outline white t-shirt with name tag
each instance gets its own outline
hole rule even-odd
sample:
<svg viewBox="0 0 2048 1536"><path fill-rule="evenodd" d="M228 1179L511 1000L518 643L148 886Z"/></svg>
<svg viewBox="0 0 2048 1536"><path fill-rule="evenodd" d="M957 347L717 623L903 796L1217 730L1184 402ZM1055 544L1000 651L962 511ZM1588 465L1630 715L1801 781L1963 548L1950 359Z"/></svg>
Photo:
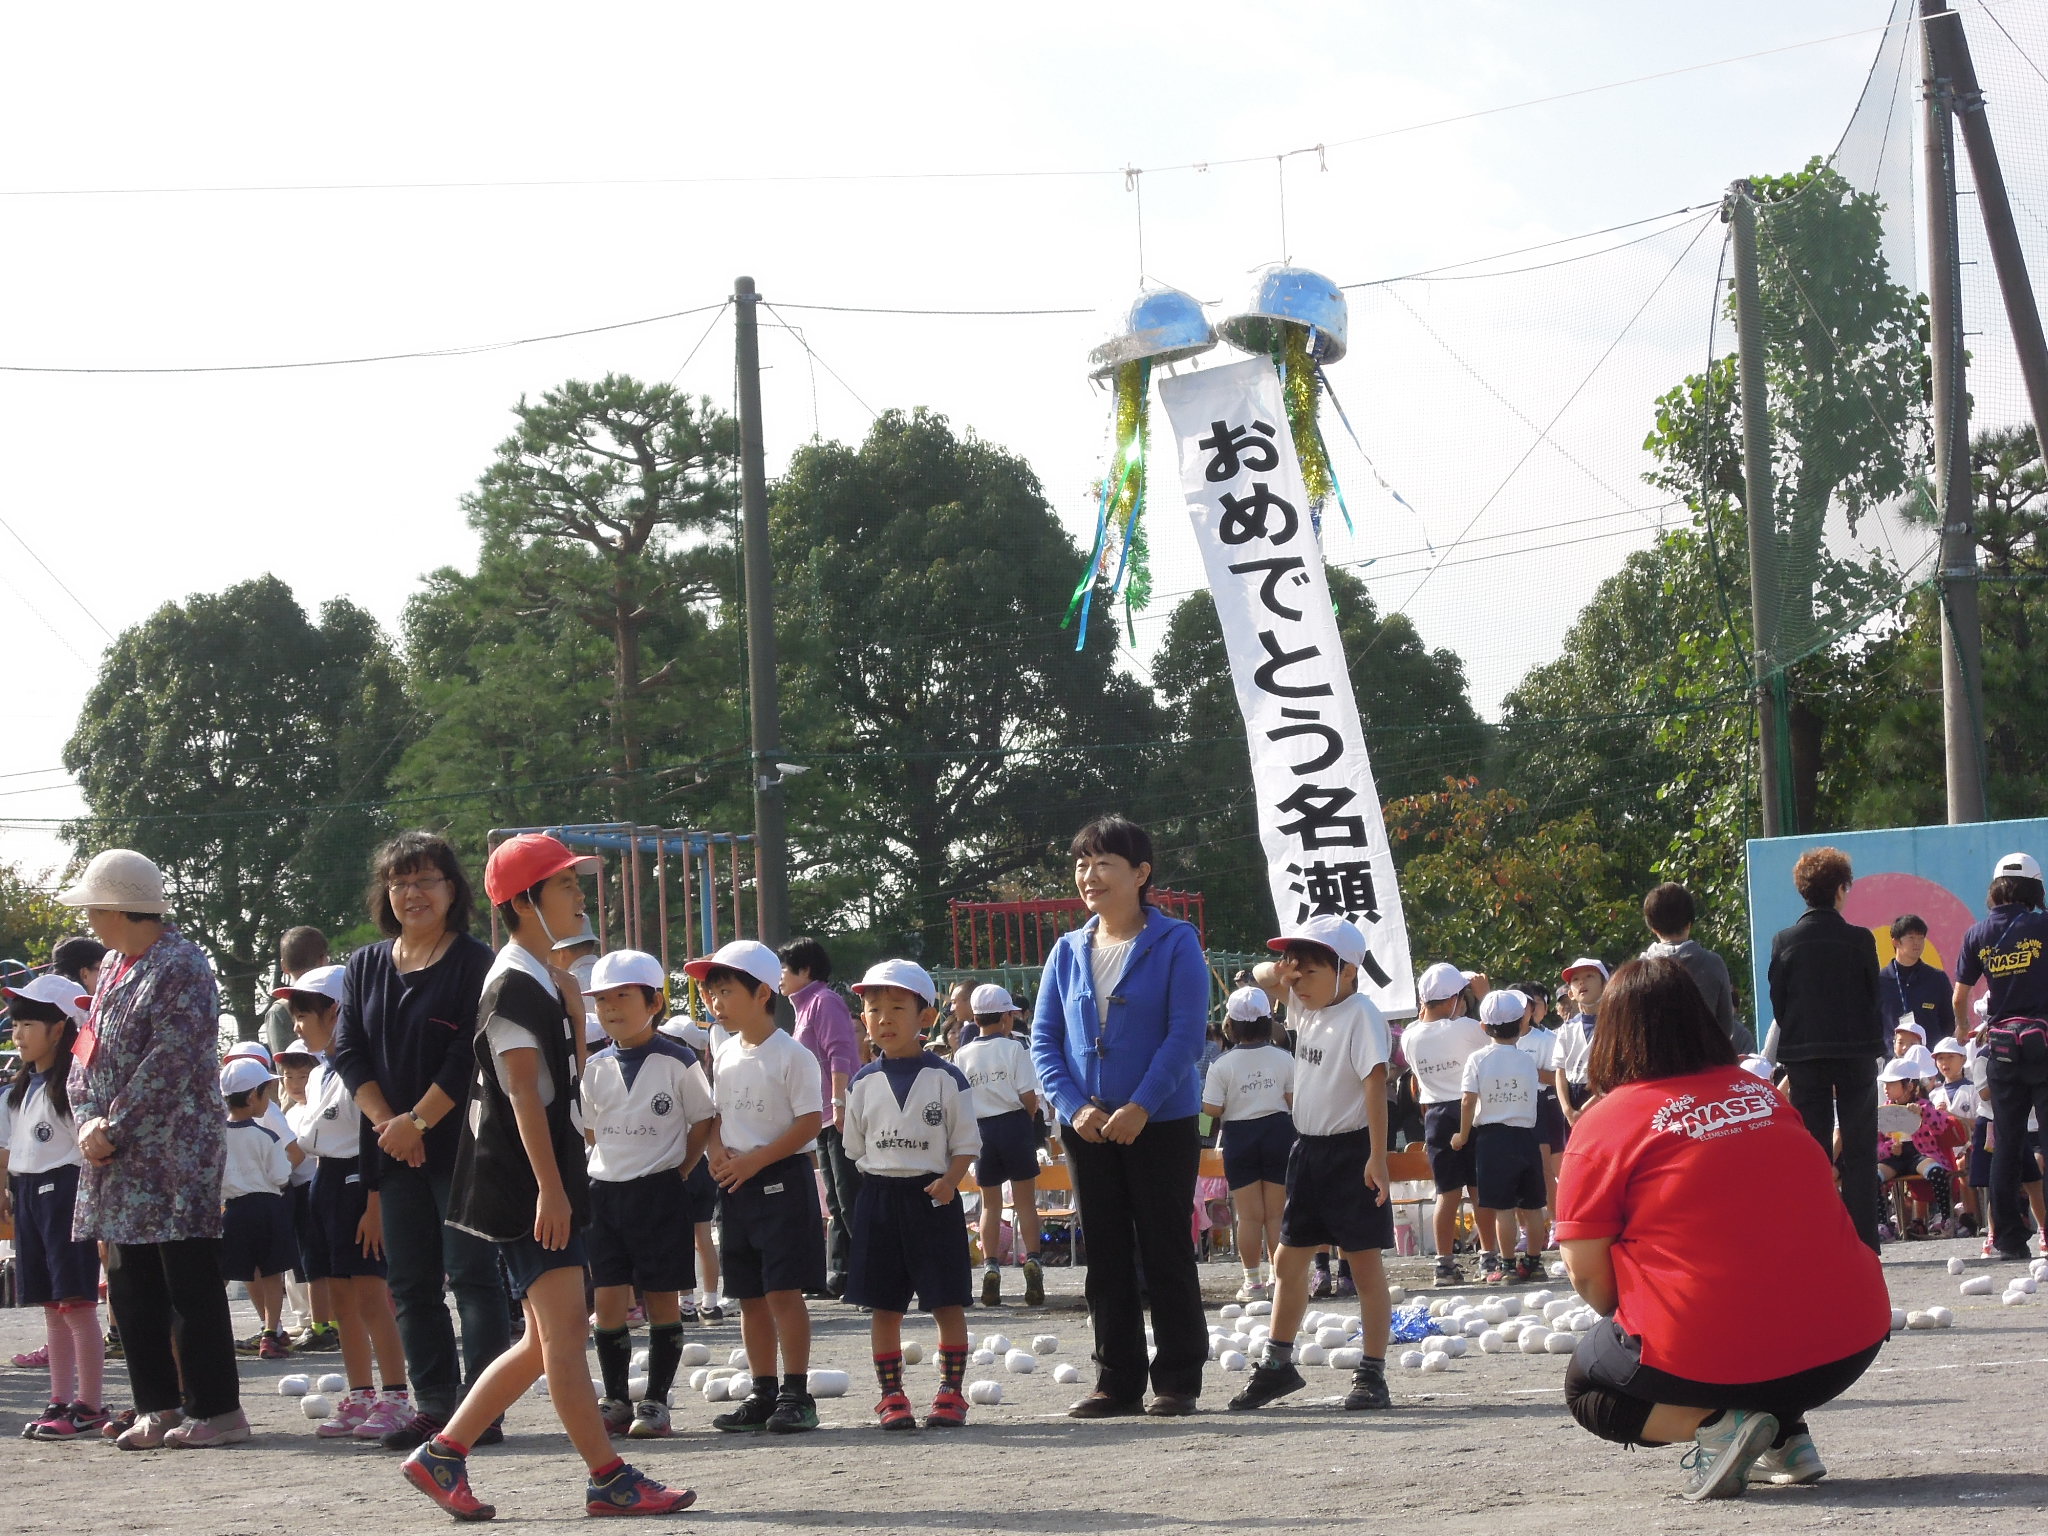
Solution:
<svg viewBox="0 0 2048 1536"><path fill-rule="evenodd" d="M594 1138L587 1163L590 1178L604 1182L623 1182L681 1166L685 1159L689 1129L713 1115L710 1088L700 1067L677 1042L657 1033L646 1045L623 1055L616 1045L597 1052L589 1058L580 1089L583 1122Z"/></svg>
<svg viewBox="0 0 2048 1536"><path fill-rule="evenodd" d="M1538 1078L1534 1061L1513 1042L1493 1041L1472 1056L1465 1066L1461 1092L1479 1095L1474 1125L1506 1125L1533 1128L1536 1123Z"/></svg>
<svg viewBox="0 0 2048 1536"><path fill-rule="evenodd" d="M230 1120L226 1127L226 1153L223 1172L222 1199L227 1200L254 1193L282 1193L289 1183L292 1170L284 1141L262 1120Z"/></svg>
<svg viewBox="0 0 2048 1536"><path fill-rule="evenodd" d="M954 1062L971 1087L974 1111L977 1117L985 1120L1023 1109L1023 1093L1039 1094L1041 1086L1027 1047L1012 1035L983 1035L956 1051Z"/></svg>
<svg viewBox="0 0 2048 1536"><path fill-rule="evenodd" d="M776 1028L757 1046L749 1045L742 1035L733 1034L716 1050L713 1091L714 1109L719 1121L718 1137L729 1154L742 1154L770 1144L782 1137L797 1118L824 1110L817 1058L789 1033ZM798 1150L809 1151L817 1145L814 1140Z"/></svg>
<svg viewBox="0 0 2048 1536"><path fill-rule="evenodd" d="M1218 1105L1223 1123L1262 1118L1288 1111L1295 1080L1295 1059L1286 1051L1269 1043L1237 1046L1223 1053L1210 1068L1203 1090L1202 1103Z"/></svg>
<svg viewBox="0 0 2048 1536"><path fill-rule="evenodd" d="M967 1079L959 1068L926 1051L915 1058L882 1058L859 1069L849 1082L842 1135L846 1154L867 1176L936 1178L948 1172L953 1158L979 1154L981 1137Z"/></svg>
<svg viewBox="0 0 2048 1536"><path fill-rule="evenodd" d="M1302 1009L1291 1019L1295 1040L1295 1076L1293 1116L1298 1135L1331 1136L1358 1130L1368 1125L1365 1078L1386 1063L1390 1032L1383 1015L1371 1001L1358 993L1322 1009Z"/></svg>
<svg viewBox="0 0 2048 1536"><path fill-rule="evenodd" d="M0 1093L0 1144L7 1146L9 1174L24 1175L43 1173L65 1165L83 1166L75 1126L68 1116L58 1116L48 1095L46 1075L35 1075L19 1108L11 1108L7 1102L12 1089Z"/></svg>
<svg viewBox="0 0 2048 1536"><path fill-rule="evenodd" d="M1538 1072L1546 1077L1555 1070L1559 1057L1558 1039L1555 1031L1541 1027L1529 1029L1514 1044L1534 1061Z"/></svg>
<svg viewBox="0 0 2048 1536"><path fill-rule="evenodd" d="M1457 1102L1464 1068L1471 1055L1489 1043L1483 1028L1477 1020L1466 1015L1438 1020L1413 1022L1402 1032L1402 1050L1415 1076L1418 1100L1425 1105Z"/></svg>
<svg viewBox="0 0 2048 1536"><path fill-rule="evenodd" d="M313 1167L316 1158L358 1158L362 1150L360 1115L340 1074L323 1060L309 1075L306 1086L307 1100L286 1113L287 1119L306 1156L300 1168Z"/></svg>

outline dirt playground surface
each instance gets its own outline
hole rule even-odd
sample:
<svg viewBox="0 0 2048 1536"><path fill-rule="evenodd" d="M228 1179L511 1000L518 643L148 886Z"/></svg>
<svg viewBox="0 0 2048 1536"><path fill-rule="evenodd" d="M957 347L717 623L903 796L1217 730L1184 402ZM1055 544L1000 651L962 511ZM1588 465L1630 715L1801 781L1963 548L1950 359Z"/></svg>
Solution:
<svg viewBox="0 0 2048 1536"><path fill-rule="evenodd" d="M1756 1488L1741 1500L1690 1507L1677 1499L1679 1450L1632 1452L1594 1440L1567 1417L1560 1394L1565 1357L1470 1354L1439 1375L1392 1368L1395 1411L1373 1415L1341 1412L1345 1373L1310 1367L1311 1391L1256 1415L1227 1414L1222 1405L1242 1380L1211 1365L1200 1415L1179 1421L1070 1422L1062 1411L1084 1388L1055 1384L1051 1367L1069 1361L1089 1375L1078 1271L1048 1270L1049 1308L970 1312L974 1334L1057 1335L1061 1348L1028 1376L971 1366L969 1379L1000 1378L1004 1403L975 1410L966 1432L886 1436L873 1427L865 1318L841 1304L817 1304L815 1366L851 1372L850 1394L821 1403L822 1430L788 1440L723 1436L708 1427L716 1408L678 1382L675 1438L621 1446L650 1474L697 1489L699 1505L663 1527L714 1531L1293 1532L1361 1525L1404 1532L1541 1532L1918 1531L1959 1522L1971 1533L2048 1531L2048 1290L2018 1308L1960 1295L1944 1261L1959 1254L2003 1284L2012 1267L1977 1264L1975 1242L1896 1243L1885 1258L1894 1303L1912 1310L1943 1303L1957 1314L1952 1330L1896 1335L1862 1383L1811 1421L1830 1476L1811 1489ZM241 1365L256 1441L227 1451L122 1453L108 1443L48 1444L17 1438L48 1392L45 1374L0 1366L0 1461L9 1494L0 1528L12 1532L288 1533L299 1536L448 1530L452 1522L399 1481L397 1456L368 1443L316 1441L296 1399L276 1394L279 1376L340 1369L334 1354ZM582 1472L543 1398L527 1398L509 1417L506 1443L472 1457L472 1482L506 1525L580 1527ZM42 1342L39 1310L0 1311L0 1359ZM739 1341L736 1322L693 1332L722 1364ZM1428 1260L1391 1259L1394 1280L1424 1294ZM1238 1276L1225 1263L1204 1268L1213 1312ZM931 1357L908 1372L920 1406L937 1382ZM123 1367L109 1362L109 1396L127 1401ZM935 1342L929 1319L913 1319L905 1336ZM254 1329L246 1304L235 1304L238 1334Z"/></svg>

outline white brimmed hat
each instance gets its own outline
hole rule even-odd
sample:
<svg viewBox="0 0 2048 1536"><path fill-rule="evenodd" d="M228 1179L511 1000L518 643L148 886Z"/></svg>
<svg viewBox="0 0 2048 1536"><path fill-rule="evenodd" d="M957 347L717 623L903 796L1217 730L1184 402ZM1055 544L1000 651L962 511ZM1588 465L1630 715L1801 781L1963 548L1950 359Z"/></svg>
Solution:
<svg viewBox="0 0 2048 1536"><path fill-rule="evenodd" d="M273 996L281 1001L294 993L310 993L325 997L338 1003L342 997L346 966L334 964L314 968L295 976L291 981L273 989Z"/></svg>
<svg viewBox="0 0 2048 1536"><path fill-rule="evenodd" d="M223 1062L231 1062L238 1059L253 1059L267 1067L273 1064L273 1054L267 1045L260 1040L245 1040L236 1042L224 1053Z"/></svg>
<svg viewBox="0 0 2048 1536"><path fill-rule="evenodd" d="M636 985L663 992L666 985L666 975L658 958L643 951L623 949L609 952L596 959L587 989L588 994L619 987Z"/></svg>
<svg viewBox="0 0 2048 1536"><path fill-rule="evenodd" d="M1937 1070L1924 1050L1915 1050L1886 1063L1880 1074L1880 1080L1884 1082L1922 1080L1939 1075ZM1924 1061L1916 1060L1916 1056L1928 1058Z"/></svg>
<svg viewBox="0 0 2048 1536"><path fill-rule="evenodd" d="M1930 1054L1937 1057L1944 1054L1967 1056L1969 1051L1957 1038L1952 1036L1944 1038L1931 1048Z"/></svg>
<svg viewBox="0 0 2048 1536"><path fill-rule="evenodd" d="M556 940L552 949L559 951L580 946L587 943L595 944L599 941L587 912L581 920L578 930Z"/></svg>
<svg viewBox="0 0 2048 1536"><path fill-rule="evenodd" d="M1576 972L1588 969L1596 971L1604 981L1610 978L1611 973L1607 964L1596 958L1583 956L1575 960L1562 971L1561 979L1568 982Z"/></svg>
<svg viewBox="0 0 2048 1536"><path fill-rule="evenodd" d="M683 968L688 976L701 982L712 968L721 967L740 972L780 993L783 968L777 952L758 940L734 940L723 945L711 955L687 962Z"/></svg>
<svg viewBox="0 0 2048 1536"><path fill-rule="evenodd" d="M141 854L127 849L106 849L93 858L74 884L54 898L62 906L81 908L97 908L161 915L168 911L162 874L157 865Z"/></svg>
<svg viewBox="0 0 2048 1536"><path fill-rule="evenodd" d="M1923 1046L1927 1043L1927 1034L1923 1026L1915 1021L1902 1021L1895 1025L1894 1033L1905 1032L1915 1035Z"/></svg>
<svg viewBox="0 0 2048 1536"><path fill-rule="evenodd" d="M1319 914L1300 924L1290 926L1279 936L1268 941L1267 948L1274 951L1284 950L1288 944L1298 942L1314 944L1331 951L1342 964L1361 965L1367 957L1368 946L1362 932L1356 925L1341 917Z"/></svg>
<svg viewBox="0 0 2048 1536"><path fill-rule="evenodd" d="M220 1074L220 1090L223 1096L248 1091L276 1079L270 1067L264 1061L245 1055L230 1058L224 1064Z"/></svg>
<svg viewBox="0 0 2048 1536"><path fill-rule="evenodd" d="M1263 989L1255 986L1248 986L1234 990L1229 996L1226 1005L1226 1015L1228 1019L1241 1022L1248 1022L1272 1017L1271 1000Z"/></svg>
<svg viewBox="0 0 2048 1536"><path fill-rule="evenodd" d="M1995 866L1993 878L2008 877L2018 877L2039 881L2043 880L2041 866L2033 857L2023 852L2014 852L2000 858Z"/></svg>
<svg viewBox="0 0 2048 1536"><path fill-rule="evenodd" d="M970 1010L977 1015L1007 1013L1017 1010L1017 1004L1005 988L995 984L982 984L975 987L970 997Z"/></svg>
<svg viewBox="0 0 2048 1536"><path fill-rule="evenodd" d="M1775 1065L1766 1057L1760 1054L1751 1054L1742 1058L1740 1065L1744 1071L1767 1082L1773 1081L1776 1074Z"/></svg>
<svg viewBox="0 0 2048 1536"><path fill-rule="evenodd" d="M38 976L22 987L7 986L3 989L7 995L58 1007L73 1021L83 1021L91 997L78 984L64 977L52 973Z"/></svg>
<svg viewBox="0 0 2048 1536"><path fill-rule="evenodd" d="M1433 1003L1448 1000L1457 996L1468 986L1474 974L1446 962L1438 962L1425 969L1418 981L1418 994L1421 1001Z"/></svg>
<svg viewBox="0 0 2048 1536"><path fill-rule="evenodd" d="M1489 1031L1521 1020L1527 1012L1528 1000L1524 994L1514 989L1490 991L1480 1004L1480 1022Z"/></svg>
<svg viewBox="0 0 2048 1536"><path fill-rule="evenodd" d="M897 987L914 993L929 1006L936 1006L937 990L934 981L926 970L914 962L902 959L887 959L870 966L859 982L852 985L851 990L856 994L863 994L871 988Z"/></svg>

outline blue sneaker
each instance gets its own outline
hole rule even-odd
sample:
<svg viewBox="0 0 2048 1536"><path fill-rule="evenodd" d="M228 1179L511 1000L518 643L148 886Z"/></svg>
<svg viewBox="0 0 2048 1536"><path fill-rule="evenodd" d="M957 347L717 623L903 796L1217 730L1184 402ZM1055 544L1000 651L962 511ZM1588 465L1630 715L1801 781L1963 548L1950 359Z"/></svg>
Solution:
<svg viewBox="0 0 2048 1536"><path fill-rule="evenodd" d="M622 1464L612 1474L601 1480L593 1476L586 1485L586 1515L593 1516L635 1515L664 1515L678 1513L692 1505L696 1496L693 1490L670 1488L647 1477L629 1465Z"/></svg>
<svg viewBox="0 0 2048 1536"><path fill-rule="evenodd" d="M1779 1430L1778 1421L1768 1413L1726 1409L1712 1425L1702 1425L1695 1434L1693 1447L1681 1462L1690 1475L1681 1495L1688 1501L1738 1497L1745 1491L1750 1468L1768 1451Z"/></svg>
<svg viewBox="0 0 2048 1536"><path fill-rule="evenodd" d="M441 1449L436 1441L430 1440L413 1451L401 1466L406 1480L457 1520L480 1521L495 1518L495 1507L478 1501L470 1490L466 1474L466 1459Z"/></svg>

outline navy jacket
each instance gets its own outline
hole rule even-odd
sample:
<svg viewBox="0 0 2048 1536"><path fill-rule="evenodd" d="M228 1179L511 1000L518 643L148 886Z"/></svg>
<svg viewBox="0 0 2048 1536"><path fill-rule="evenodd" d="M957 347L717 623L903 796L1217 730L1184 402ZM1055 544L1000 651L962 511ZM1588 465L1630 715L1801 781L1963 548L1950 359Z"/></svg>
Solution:
<svg viewBox="0 0 2048 1536"><path fill-rule="evenodd" d="M1835 907L1808 908L1794 924L1774 935L1767 977L1771 1003L1780 1035L1780 1064L1842 1058L1887 1058L1894 1021L1884 1021L1874 937L1870 930L1850 925Z"/></svg>
<svg viewBox="0 0 2048 1536"><path fill-rule="evenodd" d="M1922 962L1909 968L1902 966L1896 959L1881 970L1880 998L1894 1029L1902 1016L1910 1014L1926 1031L1926 1044L1931 1048L1942 1040L1955 1034L1951 979L1937 967Z"/></svg>
<svg viewBox="0 0 2048 1536"><path fill-rule="evenodd" d="M1099 919L1060 937L1047 961L1036 1001L1030 1044L1033 1062L1046 1096L1067 1124L1094 1098L1112 1110L1136 1102L1154 1120L1193 1117L1200 1109L1198 1066L1205 1038L1212 982L1196 928L1151 907L1110 1001L1107 1023L1099 1026L1091 953Z"/></svg>

